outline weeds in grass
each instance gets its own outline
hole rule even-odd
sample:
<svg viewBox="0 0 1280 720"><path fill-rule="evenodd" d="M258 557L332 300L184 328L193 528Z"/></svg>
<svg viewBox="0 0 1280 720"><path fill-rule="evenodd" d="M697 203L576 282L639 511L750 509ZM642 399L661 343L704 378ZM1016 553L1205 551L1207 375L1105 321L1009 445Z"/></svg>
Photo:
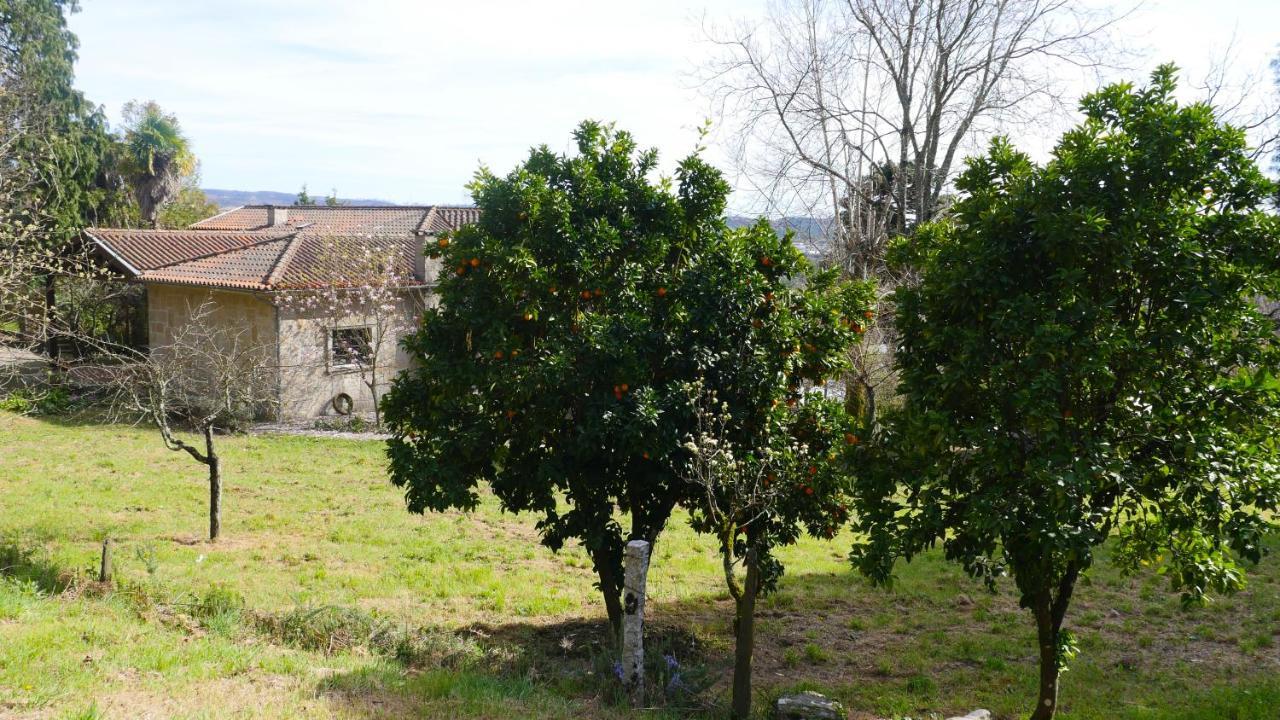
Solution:
<svg viewBox="0 0 1280 720"><path fill-rule="evenodd" d="M419 669L467 669L484 665L486 660L503 654L486 651L474 638L442 629L408 628L358 609L335 606L301 607L281 614L260 614L255 618L258 629L278 641L301 648L332 654L361 647Z"/></svg>
<svg viewBox="0 0 1280 720"><path fill-rule="evenodd" d="M0 620L17 619L26 611L35 605L44 595L37 583L33 580L10 577L0 574Z"/></svg>
<svg viewBox="0 0 1280 720"><path fill-rule="evenodd" d="M714 706L707 692L719 679L702 660L700 651L691 637L656 636L646 638L645 657L645 702L648 707L685 711L707 710ZM612 648L601 647L591 656L593 670L587 675L594 681L587 684L606 702L618 706L626 705L628 698L622 684L622 669Z"/></svg>
<svg viewBox="0 0 1280 720"><path fill-rule="evenodd" d="M51 386L43 388L27 388L14 391L0 398L0 410L26 415L59 415L68 412L73 406L72 398L65 388L57 386Z"/></svg>
<svg viewBox="0 0 1280 720"><path fill-rule="evenodd" d="M159 562L154 543L147 543L143 545L135 548L135 556L144 566L148 575L153 577L159 569Z"/></svg>
<svg viewBox="0 0 1280 720"><path fill-rule="evenodd" d="M822 664L830 661L830 655L826 650L816 643L807 643L803 649L805 659L812 664Z"/></svg>
<svg viewBox="0 0 1280 720"><path fill-rule="evenodd" d="M932 695L936 690L936 684L930 677L923 675L915 675L908 679L906 685L906 690L911 694L918 697L927 697Z"/></svg>
<svg viewBox="0 0 1280 720"><path fill-rule="evenodd" d="M192 614L205 629L223 636L235 636L242 628L242 621L245 614L246 601L242 594L230 587L222 584L213 584L196 601L191 608Z"/></svg>
<svg viewBox="0 0 1280 720"><path fill-rule="evenodd" d="M44 557L39 556L34 549L21 547L11 544L0 544L0 575L31 581L44 593L52 595L62 593L84 581L83 574L65 570Z"/></svg>
<svg viewBox="0 0 1280 720"><path fill-rule="evenodd" d="M105 717L98 708L96 703L91 703L88 707L83 710L72 712L62 716L63 720L101 720Z"/></svg>

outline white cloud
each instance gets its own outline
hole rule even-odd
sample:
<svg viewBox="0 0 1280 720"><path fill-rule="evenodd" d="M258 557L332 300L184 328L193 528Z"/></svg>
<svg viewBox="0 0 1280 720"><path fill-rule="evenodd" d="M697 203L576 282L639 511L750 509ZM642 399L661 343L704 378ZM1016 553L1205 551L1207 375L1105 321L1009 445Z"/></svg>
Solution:
<svg viewBox="0 0 1280 720"><path fill-rule="evenodd" d="M124 101L151 98L179 116L200 157L206 186L293 191L305 181L318 192L335 186L343 196L429 202L465 202L465 184L482 161L499 172L513 165L536 143L567 149L571 129L584 117L617 121L643 144L660 147L668 163L691 149L709 106L690 86L689 73L708 47L701 43L697 17L752 16L763 0L708 0L692 5L676 0L638 2L555 0L532 2L485 0L448 4L403 0L227 0L211 1L91 0L71 22L82 42L77 84L116 118ZM1274 39L1265 32L1280 26L1280 3L1256 0L1232 4L1182 0L1155 0L1130 21L1131 33L1154 48L1156 57L1172 56L1196 68L1212 49L1224 47L1237 24L1237 51L1253 60L1274 51Z"/></svg>

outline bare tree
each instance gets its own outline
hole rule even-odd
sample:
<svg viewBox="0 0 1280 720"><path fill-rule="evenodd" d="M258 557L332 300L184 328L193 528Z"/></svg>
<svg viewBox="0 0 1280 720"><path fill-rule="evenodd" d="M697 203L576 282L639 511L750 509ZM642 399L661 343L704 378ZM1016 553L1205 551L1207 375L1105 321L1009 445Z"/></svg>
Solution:
<svg viewBox="0 0 1280 720"><path fill-rule="evenodd" d="M1251 157L1265 167L1265 157L1272 156L1272 168L1280 171L1280 156L1274 155L1280 148L1280 55L1265 64L1241 58L1233 35L1221 52L1215 53L1203 78L1190 84L1199 94L1198 99L1212 106L1217 116L1227 123L1244 131L1251 142Z"/></svg>
<svg viewBox="0 0 1280 720"><path fill-rule="evenodd" d="M694 388L691 393L697 420L697 432L683 445L690 457L686 479L700 488L704 497L698 508L702 523L716 538L726 586L734 602L735 657L732 690L732 715L737 718L748 718L751 704L755 604L762 590L759 546L749 541L759 525L764 525L784 496L783 483L769 481L774 472L766 454L758 456L736 449L730 440L728 405L717 401L713 394Z"/></svg>
<svg viewBox="0 0 1280 720"><path fill-rule="evenodd" d="M320 237L315 275L307 286L285 291L280 296L281 304L300 316L314 320L310 325L320 346L328 348L330 365L339 368L347 368L358 374L372 401L375 427L381 427L380 399L382 390L394 372L397 341L411 329L412 313L407 311L406 303L417 304L421 295L416 293L411 261L406 259L404 242L392 237Z"/></svg>
<svg viewBox="0 0 1280 720"><path fill-rule="evenodd" d="M731 149L740 170L773 215L805 214L830 219L825 246L829 260L853 277L878 279L884 296L905 279L885 262L889 242L944 211L949 181L964 151L994 131L1062 109L1063 68L1096 69L1113 53L1108 34L1116 17L1069 0L776 0L760 24L707 30L721 53L703 72L703 87L716 102L734 136ZM870 322L845 391L850 403L873 422L876 392L893 384L889 351L894 342L887 303Z"/></svg>
<svg viewBox="0 0 1280 720"><path fill-rule="evenodd" d="M209 300L190 310L188 320L174 330L167 344L127 358L115 356L100 368L102 377L110 378L108 385L111 414L116 419L148 422L158 429L166 449L184 452L208 469L209 495L209 538L217 541L221 531L222 467L215 440L220 431L238 430L258 415L269 412L275 397L275 384L267 347L250 342L247 330L217 320L215 303ZM201 442L189 443L180 432L185 429L200 434Z"/></svg>

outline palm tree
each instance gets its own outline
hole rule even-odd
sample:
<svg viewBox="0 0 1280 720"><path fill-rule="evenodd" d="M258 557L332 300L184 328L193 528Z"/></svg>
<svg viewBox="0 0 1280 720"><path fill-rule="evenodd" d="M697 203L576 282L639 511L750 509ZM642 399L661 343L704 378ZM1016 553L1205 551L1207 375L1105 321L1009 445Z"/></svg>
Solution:
<svg viewBox="0 0 1280 720"><path fill-rule="evenodd" d="M158 214L160 207L174 199L180 190L183 178L194 172L196 165L195 158L175 116L164 112L153 100L142 103L131 101L124 106L123 171L133 189L143 221L154 228L158 226Z"/></svg>

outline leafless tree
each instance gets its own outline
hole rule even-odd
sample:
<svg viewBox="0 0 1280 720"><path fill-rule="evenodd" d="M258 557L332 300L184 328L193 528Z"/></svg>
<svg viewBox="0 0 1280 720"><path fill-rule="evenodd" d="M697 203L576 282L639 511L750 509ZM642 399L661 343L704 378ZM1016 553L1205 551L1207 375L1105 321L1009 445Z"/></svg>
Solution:
<svg viewBox="0 0 1280 720"><path fill-rule="evenodd" d="M96 368L107 384L112 419L148 422L156 427L166 448L185 453L208 468L209 495L209 538L217 541L221 531L222 467L215 440L220 431L240 429L256 416L270 412L275 398L274 372L269 364L270 348L250 342L248 331L217 319L215 303L208 300L189 310L188 320L173 331L168 343L132 357L111 357L112 362ZM201 442L193 443L183 438L183 429L200 434Z"/></svg>
<svg viewBox="0 0 1280 720"><path fill-rule="evenodd" d="M830 218L825 245L828 261L841 266L851 277L877 279L885 298L904 278L884 261L889 243L945 210L949 182L964 152L994 132L1062 109L1066 69L1090 72L1114 55L1109 33L1117 17L1069 0L775 0L761 23L708 29L708 36L721 52L702 74L703 87L716 103L732 136L731 150L741 172L772 214ZM875 394L893 383L889 350L894 342L887 300L874 318L846 386L846 398L874 423Z"/></svg>
<svg viewBox="0 0 1280 720"><path fill-rule="evenodd" d="M381 427L380 398L383 387L394 372L397 341L411 328L412 314L406 311L405 303L417 303L419 295L415 294L411 260L406 259L404 245L397 239L370 237L332 237L321 238L315 275L307 285L281 293L280 302L299 316L314 320L311 326L321 347L329 347L330 361L358 373L372 400L375 427Z"/></svg>
<svg viewBox="0 0 1280 720"><path fill-rule="evenodd" d="M697 420L697 430L683 445L690 458L685 479L699 488L704 497L699 506L700 520L710 534L716 537L726 586L735 604L735 659L732 692L732 715L743 719L748 716L751 702L751 672L754 638L755 605L762 589L759 549L748 539L755 534L755 525L764 525L783 495L781 483L769 481L771 466L767 452L754 452L733 446L728 427L731 420L728 406L700 387L693 387L690 394Z"/></svg>
<svg viewBox="0 0 1280 720"><path fill-rule="evenodd" d="M1273 168L1280 170L1280 158L1274 155L1280 148L1280 55L1265 64L1240 57L1234 34L1221 52L1215 54L1204 77L1191 85L1198 93L1198 99L1211 105L1222 120L1244 131L1251 142L1251 156L1262 164L1266 158L1273 157Z"/></svg>

